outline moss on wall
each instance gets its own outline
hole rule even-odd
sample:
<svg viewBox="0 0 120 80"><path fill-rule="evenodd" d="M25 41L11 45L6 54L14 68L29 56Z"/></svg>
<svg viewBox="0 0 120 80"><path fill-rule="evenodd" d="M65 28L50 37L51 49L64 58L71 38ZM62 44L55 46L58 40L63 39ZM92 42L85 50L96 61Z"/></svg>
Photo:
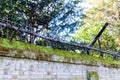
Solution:
<svg viewBox="0 0 120 80"><path fill-rule="evenodd" d="M63 62L70 63L81 64L91 66L98 66L100 62L101 64L102 65L106 67L111 67L120 68L120 63L119 59L118 61L116 61L111 58L102 58L94 56L91 55L91 56L84 54L79 54L74 52L70 52L62 50L49 48L48 47L38 46L31 44L15 41L10 42L10 41L6 39L0 38L0 56L7 56L11 57L24 58L32 59L41 60L45 60L54 61ZM54 57L58 56L57 57L57 58Z"/></svg>
<svg viewBox="0 0 120 80"><path fill-rule="evenodd" d="M88 75L87 80L99 80L99 76L98 73L94 71L90 71L90 73L88 70L87 75Z"/></svg>

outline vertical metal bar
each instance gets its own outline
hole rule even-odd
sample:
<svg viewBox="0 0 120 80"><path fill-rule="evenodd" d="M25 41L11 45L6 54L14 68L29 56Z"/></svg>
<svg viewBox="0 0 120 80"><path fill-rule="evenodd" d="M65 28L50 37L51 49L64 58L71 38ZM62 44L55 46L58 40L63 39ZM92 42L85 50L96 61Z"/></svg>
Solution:
<svg viewBox="0 0 120 80"><path fill-rule="evenodd" d="M98 39L98 43L100 50L101 48L101 44L99 38ZM103 55L100 51L100 56L103 57Z"/></svg>

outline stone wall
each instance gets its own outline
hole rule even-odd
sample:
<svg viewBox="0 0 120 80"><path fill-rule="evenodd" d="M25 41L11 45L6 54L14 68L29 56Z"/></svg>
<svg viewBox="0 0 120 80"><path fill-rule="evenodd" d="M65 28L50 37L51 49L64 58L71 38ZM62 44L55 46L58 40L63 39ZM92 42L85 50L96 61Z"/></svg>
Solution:
<svg viewBox="0 0 120 80"><path fill-rule="evenodd" d="M99 65L98 67L90 66L81 65L75 64L61 63L45 61L41 61L25 59L10 58L6 57L0 57L0 80L87 80L87 72L93 71L98 73L99 77L99 80L120 80L120 69L113 68L109 68L105 67Z"/></svg>

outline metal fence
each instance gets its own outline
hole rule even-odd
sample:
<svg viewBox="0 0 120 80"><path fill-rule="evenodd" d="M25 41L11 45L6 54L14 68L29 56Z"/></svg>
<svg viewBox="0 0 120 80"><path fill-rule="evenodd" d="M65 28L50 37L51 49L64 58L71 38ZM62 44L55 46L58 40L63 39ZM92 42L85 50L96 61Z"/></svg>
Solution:
<svg viewBox="0 0 120 80"><path fill-rule="evenodd" d="M120 57L120 55L116 52L110 52L96 48L93 47L93 46L98 39L99 41L99 37L100 37L102 33L108 25L108 23L105 23L105 24L100 31L96 36L92 42L89 46L81 45L77 43L71 43L63 41L57 40L52 39L52 38L41 36L34 32L28 31L24 29L21 29L17 27L12 25L12 24L7 21L3 22L1 18L0 23L0 29L2 33L2 29L6 27L7 28L12 30L18 33L19 34L24 34L25 33L31 35L35 37L38 37L51 42L54 44L57 44L55 43L59 44L63 44L68 46L77 47L79 48L77 49L82 49L83 51L83 53L87 53L89 56L91 51L95 51L103 55L105 54L113 56L114 59L116 59Z"/></svg>

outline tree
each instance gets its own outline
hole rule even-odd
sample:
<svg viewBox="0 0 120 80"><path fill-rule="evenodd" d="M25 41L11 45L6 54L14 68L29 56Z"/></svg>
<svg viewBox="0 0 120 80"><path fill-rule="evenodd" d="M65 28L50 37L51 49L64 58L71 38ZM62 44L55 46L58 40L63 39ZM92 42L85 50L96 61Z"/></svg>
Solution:
<svg viewBox="0 0 120 80"><path fill-rule="evenodd" d="M23 28L30 31L35 31L33 32L39 33L44 31L44 29L49 29L48 25L49 23L63 7L63 1L65 0L2 0L0 4L0 17L2 18L6 18L11 21L14 22L15 22L15 26L20 27L18 28ZM33 35L29 35L23 34L26 35L28 38L28 35L30 39L29 39L31 43L34 41L35 37L31 36Z"/></svg>
<svg viewBox="0 0 120 80"><path fill-rule="evenodd" d="M71 35L69 34L74 33L75 30L81 25L82 25L82 19L84 16L83 12L84 8L80 6L80 2L81 4L82 0L65 0L67 1L64 5L64 6L59 12L54 19L50 22L50 26L52 30L48 32L49 36L52 36L52 38L57 39L70 41L71 37Z"/></svg>
<svg viewBox="0 0 120 80"><path fill-rule="evenodd" d="M107 1L101 0L102 1L98 0L89 0L90 1L88 2L92 4L92 8L88 9L85 14L87 16L84 19L84 23L85 23L84 25L80 27L80 29L76 32L75 37L76 41L80 42L84 42L88 44L89 45L90 43L94 38L101 28L103 24L107 21L110 23L109 27L108 27L100 38L102 48L105 49L113 49L117 47L115 40L115 35L113 36L113 33L114 33L115 34L114 32L118 32L117 31L113 31L117 29L116 23L118 23L118 14L116 10L117 10L116 2L112 0L105 0ZM97 45L94 46L98 47Z"/></svg>
<svg viewBox="0 0 120 80"><path fill-rule="evenodd" d="M75 39L77 42L86 43L88 45L89 45L98 33L101 29L103 25L104 24L98 23L100 22L96 22L92 25L85 25L81 27L80 28L76 33L75 35ZM110 35L108 30L105 30L102 35L101 35L99 39L100 41L101 46L103 49L110 50L110 49L113 50L116 46L115 40L112 35ZM95 47L99 48L99 44L100 43L96 42Z"/></svg>
<svg viewBox="0 0 120 80"><path fill-rule="evenodd" d="M2 18L6 18L11 21L16 23L14 25L20 28L22 28L29 31L32 31L40 35L50 37L52 36L52 38L57 39L59 39L60 36L66 38L64 37L69 36L70 31L72 34L76 29L80 23L81 21L82 23L81 18L83 17L82 10L83 10L79 5L79 3L83 0L2 0L0 4L0 17ZM33 43L35 39L36 38L31 35L30 35L25 34L21 36L27 37L30 43ZM9 35L11 32L12 31L9 31ZM3 31L7 31L6 29ZM61 39L63 39L62 37Z"/></svg>

